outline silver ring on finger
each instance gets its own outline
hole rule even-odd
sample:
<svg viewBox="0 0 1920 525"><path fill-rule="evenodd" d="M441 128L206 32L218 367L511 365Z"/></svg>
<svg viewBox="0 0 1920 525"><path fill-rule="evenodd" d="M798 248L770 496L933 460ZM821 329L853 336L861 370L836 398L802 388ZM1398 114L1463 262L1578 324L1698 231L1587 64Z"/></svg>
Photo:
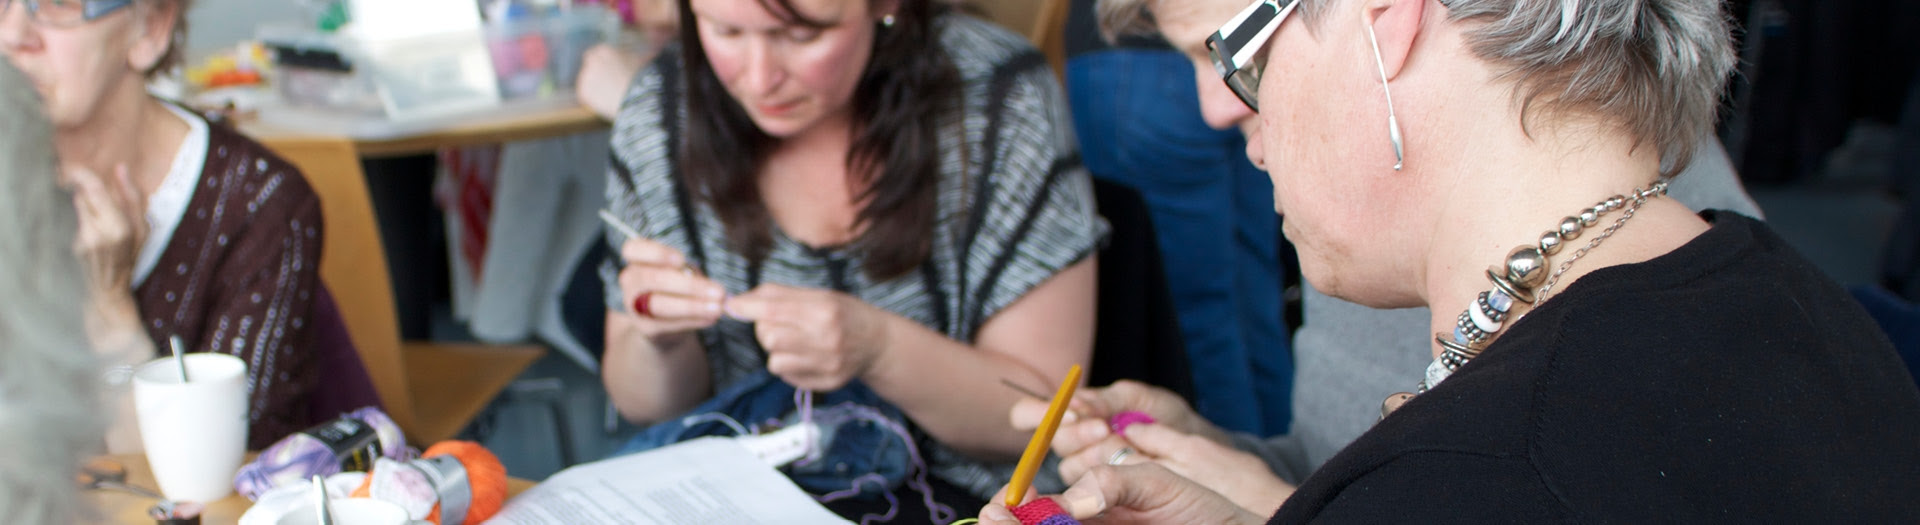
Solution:
<svg viewBox="0 0 1920 525"><path fill-rule="evenodd" d="M1108 459L1106 463L1109 465L1121 465L1123 461L1135 452L1129 447L1122 447L1122 448L1114 452Z"/></svg>

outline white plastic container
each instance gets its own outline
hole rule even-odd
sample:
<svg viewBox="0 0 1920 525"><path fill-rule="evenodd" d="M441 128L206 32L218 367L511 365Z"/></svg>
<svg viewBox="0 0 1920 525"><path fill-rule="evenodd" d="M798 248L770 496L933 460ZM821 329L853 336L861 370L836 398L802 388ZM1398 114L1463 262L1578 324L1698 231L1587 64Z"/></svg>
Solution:
<svg viewBox="0 0 1920 525"><path fill-rule="evenodd" d="M306 131L345 135L361 139L386 139L452 122L574 105L573 87L586 49L613 38L617 29L617 14L592 4L553 14L488 24L481 30L372 41L344 33L328 34L286 25L262 26L258 38L275 54L274 86L282 101L261 107L261 119L271 125Z"/></svg>

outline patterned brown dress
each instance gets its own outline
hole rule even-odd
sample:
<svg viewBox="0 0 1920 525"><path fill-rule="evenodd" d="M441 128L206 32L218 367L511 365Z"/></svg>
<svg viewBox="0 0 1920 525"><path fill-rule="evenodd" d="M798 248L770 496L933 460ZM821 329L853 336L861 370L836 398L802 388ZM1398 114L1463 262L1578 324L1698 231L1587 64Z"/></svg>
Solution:
<svg viewBox="0 0 1920 525"><path fill-rule="evenodd" d="M180 335L190 352L221 352L239 357L248 365L249 406L249 450L259 450L292 433L312 426L308 405L317 380L311 307L319 286L318 268L323 240L320 200L296 168L222 123L210 123L205 164L188 205L151 274L135 290L143 324L157 349L167 349L169 336Z"/></svg>

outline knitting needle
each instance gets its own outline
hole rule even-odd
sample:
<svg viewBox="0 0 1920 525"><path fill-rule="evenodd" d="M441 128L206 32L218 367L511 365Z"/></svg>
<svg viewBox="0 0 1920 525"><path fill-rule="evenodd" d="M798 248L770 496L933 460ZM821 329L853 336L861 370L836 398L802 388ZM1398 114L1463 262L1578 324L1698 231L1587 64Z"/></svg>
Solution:
<svg viewBox="0 0 1920 525"><path fill-rule="evenodd" d="M1007 494L1004 502L1007 507L1012 508L1020 505L1046 455L1048 448L1073 396L1081 375L1081 367L1073 364L1051 401L1049 408L1040 425L1035 432L1017 465L1007 489Z"/></svg>
<svg viewBox="0 0 1920 525"><path fill-rule="evenodd" d="M1001 383L1018 392L1037 399L1047 399L1047 397L1024 387L1016 383L1009 379L1002 378Z"/></svg>
<svg viewBox="0 0 1920 525"><path fill-rule="evenodd" d="M640 239L644 238L641 234L632 227L627 225L623 222L609 210L602 208L599 212L599 217L610 227L630 239Z"/></svg>
<svg viewBox="0 0 1920 525"><path fill-rule="evenodd" d="M599 210L598 214L602 221L615 230L630 239L644 239L640 232L623 222L609 210L603 208ZM681 268L682 273L689 275L694 275L694 270L692 266L683 264Z"/></svg>
<svg viewBox="0 0 1920 525"><path fill-rule="evenodd" d="M1018 384L1007 378L1002 378L1000 383L1020 393L1035 399L1044 400L1049 399L1044 395L1040 394ZM1067 412L1076 417L1080 417L1080 412L1070 406Z"/></svg>

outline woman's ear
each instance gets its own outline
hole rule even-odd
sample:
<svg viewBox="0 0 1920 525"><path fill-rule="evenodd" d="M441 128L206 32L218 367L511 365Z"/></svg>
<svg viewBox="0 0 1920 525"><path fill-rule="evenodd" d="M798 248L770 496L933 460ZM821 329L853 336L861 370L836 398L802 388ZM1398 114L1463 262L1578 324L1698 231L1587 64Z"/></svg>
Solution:
<svg viewBox="0 0 1920 525"><path fill-rule="evenodd" d="M1385 76L1389 79L1395 78L1411 54L1413 46L1422 28L1421 23L1427 0L1367 0L1364 23L1371 27Z"/></svg>
<svg viewBox="0 0 1920 525"><path fill-rule="evenodd" d="M180 11L180 2L174 1L152 2L136 2L134 13L137 33L131 42L128 58L130 69L144 73L152 70L172 51L174 29L183 15Z"/></svg>

